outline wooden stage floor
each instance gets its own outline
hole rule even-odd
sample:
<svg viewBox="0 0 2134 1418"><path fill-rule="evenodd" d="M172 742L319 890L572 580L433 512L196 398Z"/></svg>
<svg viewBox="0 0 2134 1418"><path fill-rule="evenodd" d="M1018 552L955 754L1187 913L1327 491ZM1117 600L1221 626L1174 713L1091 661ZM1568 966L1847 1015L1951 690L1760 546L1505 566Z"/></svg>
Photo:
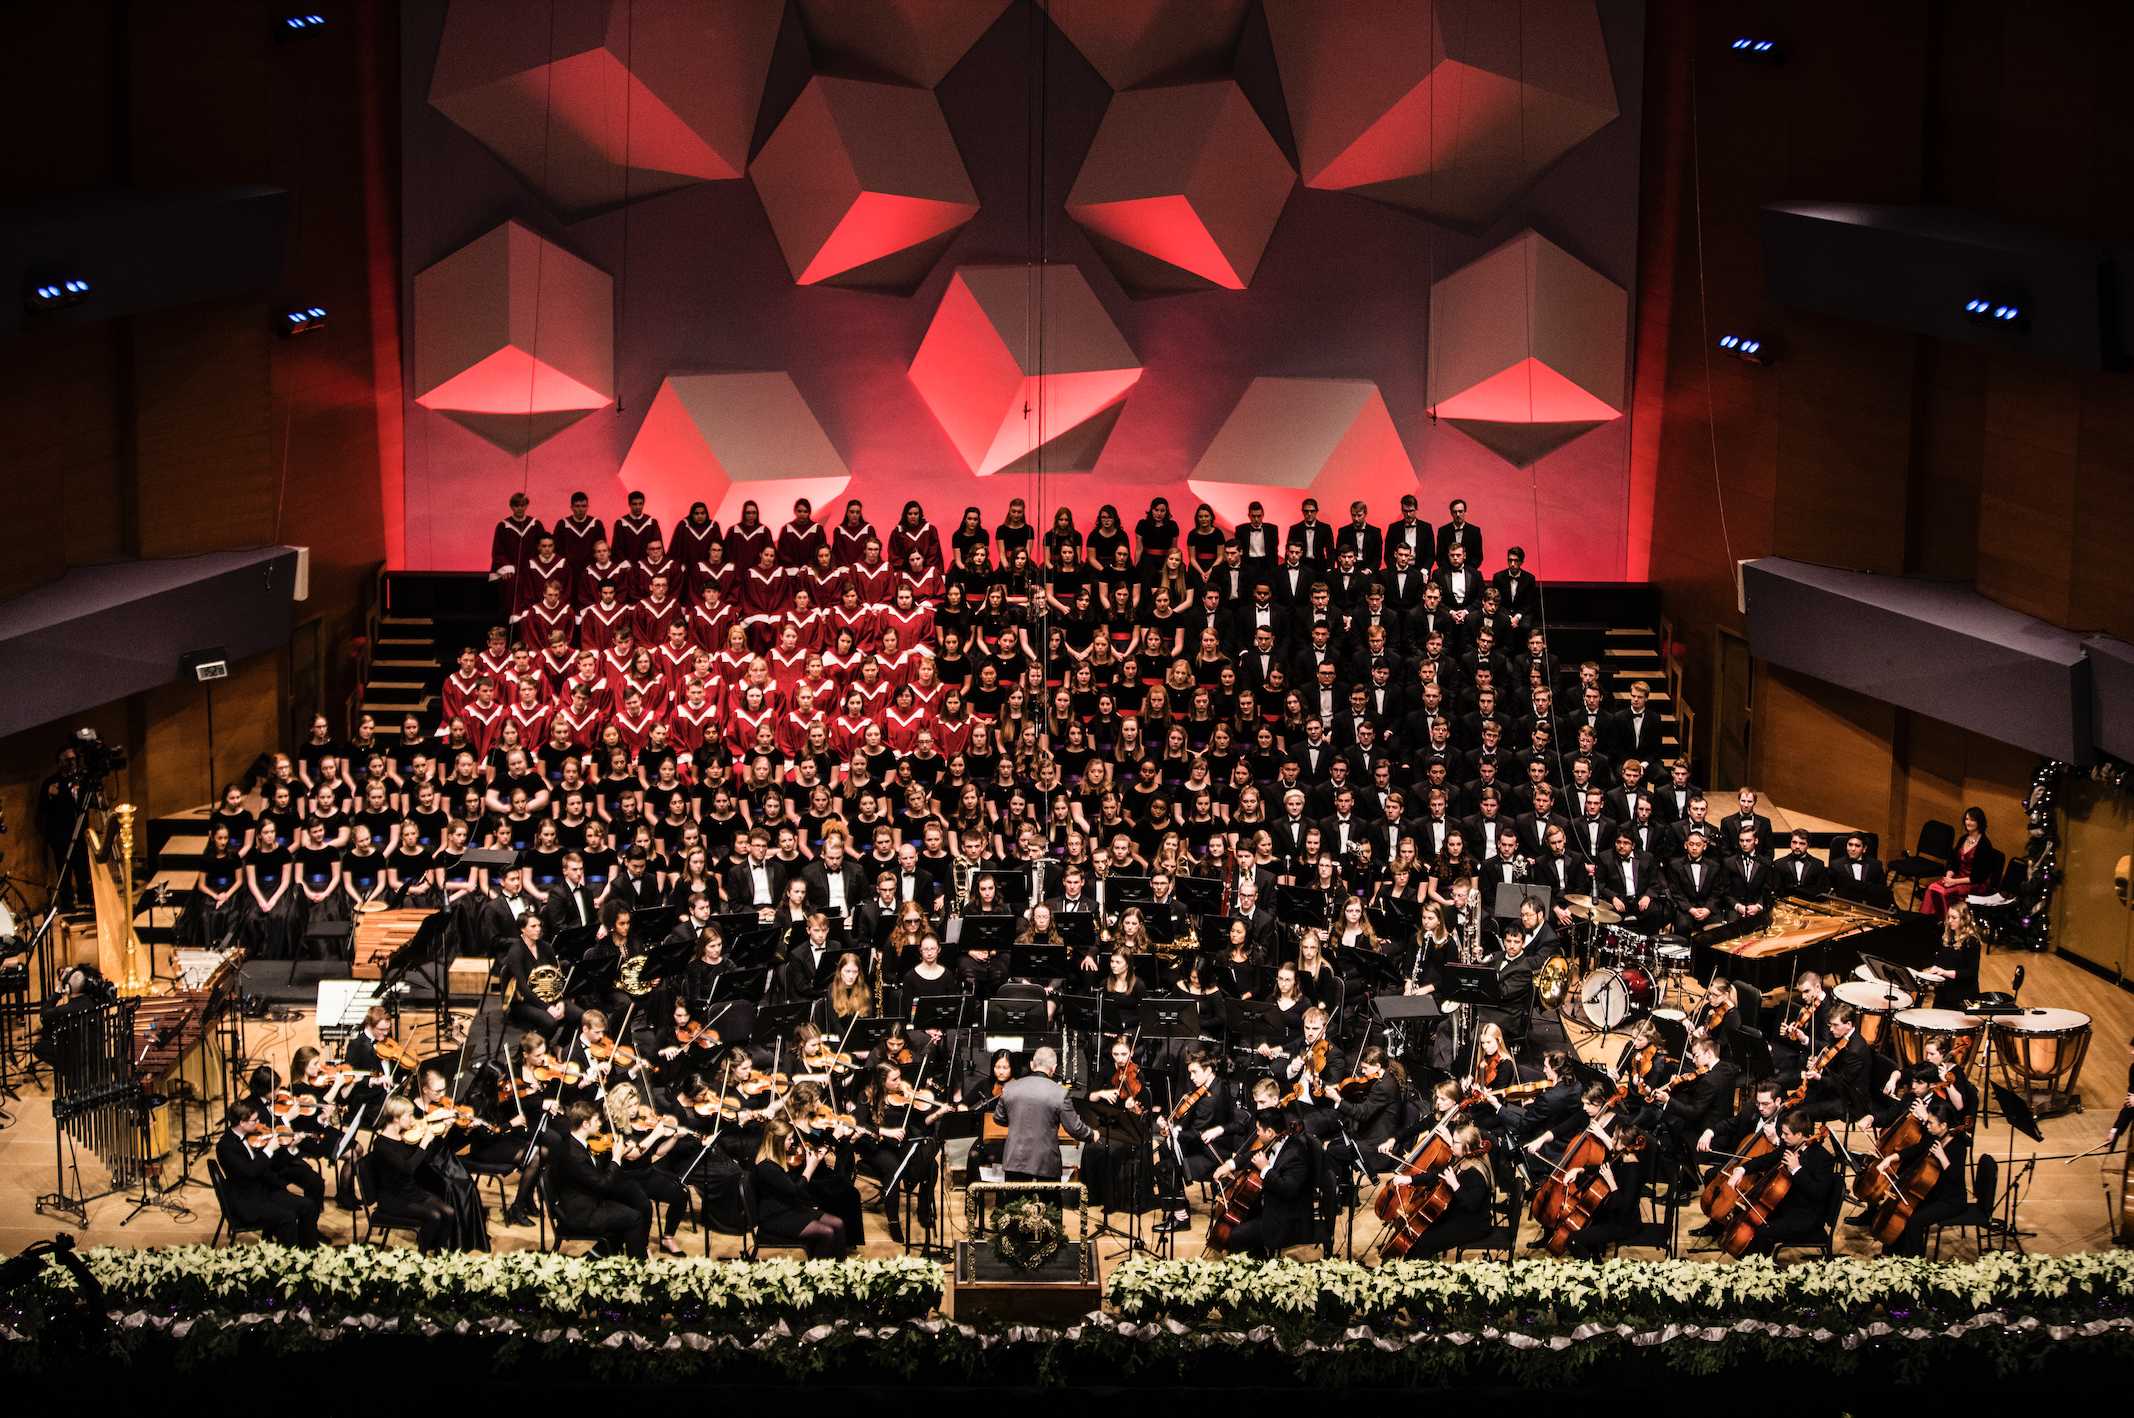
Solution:
<svg viewBox="0 0 2134 1418"><path fill-rule="evenodd" d="M1985 1149L2003 1159L2003 1177L2028 1157L2077 1153L2100 1144L2125 1092L2128 1039L2134 1034L2134 996L2064 960L2021 953L1988 955L1981 973L1985 989L2005 989L2016 964L2028 967L2022 1002L2078 1010L2092 1019L2092 1043L2080 1082L2083 1108L2044 1121L2042 1146L1995 1124ZM2020 1197L2018 1220L2031 1250L2062 1253L2110 1246L2123 1156L2116 1154L2074 1162L2042 1161ZM54 1130L48 1094L32 1089L8 1108L17 1121L0 1133L0 1252L11 1253L72 1226L71 1219L38 1215L34 1202L54 1184ZM150 1210L121 1228L132 1202L123 1195L104 1197L89 1207L89 1225L77 1238L88 1245L153 1246L207 1242L217 1223L213 1197L196 1160L195 1183L171 1194L194 1212L188 1221ZM247 1022L247 1052L284 1070L291 1052L316 1038L307 1010L301 1019ZM533 1228L506 1227L491 1211L490 1230L497 1250L528 1248L538 1243ZM1357 1258L1365 1256L1378 1231L1367 1196L1357 1215L1353 1244ZM353 1217L329 1204L321 1228L334 1243L350 1239ZM879 1215L869 1212L867 1255L886 1256L900 1252L881 1234ZM82 1180L93 1192L106 1184L104 1168L85 1148L79 1152ZM1874 1247L1858 1232L1841 1227L1841 1252L1872 1255ZM1200 1252L1200 1225L1176 1238L1176 1255L1191 1256ZM731 1257L738 1249L733 1237L712 1237L712 1254ZM961 1228L961 1198L952 1198L946 1212L952 1235ZM1951 1234L1943 1246L1943 1256L1968 1254L1968 1243ZM692 1254L701 1252L702 1238L692 1224L681 1238ZM1724 1260L1718 1252L1693 1250L1684 1236L1683 1256ZM1099 1248L1107 1262L1120 1248L1108 1241ZM1685 1229L1703 1218L1687 1214L1680 1223ZM1204 1221L1205 1207L1196 1203L1196 1218ZM1291 1255L1317 1254L1300 1246ZM1628 1256L1659 1254L1626 1250Z"/></svg>

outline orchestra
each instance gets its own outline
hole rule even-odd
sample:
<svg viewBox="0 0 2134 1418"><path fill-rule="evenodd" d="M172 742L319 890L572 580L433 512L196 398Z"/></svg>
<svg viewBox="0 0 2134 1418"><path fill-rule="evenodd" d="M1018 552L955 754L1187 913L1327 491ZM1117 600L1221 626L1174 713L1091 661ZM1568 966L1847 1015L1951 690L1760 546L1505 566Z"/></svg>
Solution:
<svg viewBox="0 0 2134 1418"><path fill-rule="evenodd" d="M462 951L491 959L495 987L462 1048L427 1060L402 1044L390 1009L371 1010L337 1059L311 1047L258 1076L217 1144L233 1219L314 1244L326 1173L362 1168L362 1198L432 1250L492 1243L475 1175L518 1176L502 1225L549 1220L615 1254L678 1253L682 1227L741 1209L757 1237L833 1258L868 1244L937 1245L952 1188L985 1178L1082 1178L1106 1207L1157 1211L1153 1244L1263 1254L1344 1244L1388 1259L1493 1247L1592 1257L1647 1236L1662 1192L1698 1198L1689 1239L1738 1256L1816 1242L1843 1193L1888 1253L1916 1254L1931 1226L1961 1211L1982 1083L1949 1038L1930 1033L1909 1062L1820 968L1767 997L1713 950L1729 934L1774 931L1796 902L1872 895L1854 838L1825 866L1798 831L1780 856L1753 789L1718 823L1682 761L1661 761L1642 682L1611 710L1596 665L1557 659L1521 555L1516 619L1458 541L1429 580L1430 538L1343 541L1337 570L1292 528L1285 557L1102 557L1128 544L1115 509L1089 542L1047 539L1048 582L1004 576L974 509L946 566L922 513L882 547L857 501L828 540L697 519L620 557L590 522L576 585L526 542L509 629L461 662L444 723L398 725L404 744L313 745L291 759L288 812L223 805L190 929L214 930L235 894L266 900L250 933L269 947L368 868L345 863L379 841L385 892L445 916ZM1956 1009L1978 991L1979 922L1958 896L1911 985ZM1617 1016L1578 992L1596 982L1625 991ZM300 894L273 893L297 839ZM460 860L474 846L503 850L499 869ZM532 626L555 656L510 648Z"/></svg>

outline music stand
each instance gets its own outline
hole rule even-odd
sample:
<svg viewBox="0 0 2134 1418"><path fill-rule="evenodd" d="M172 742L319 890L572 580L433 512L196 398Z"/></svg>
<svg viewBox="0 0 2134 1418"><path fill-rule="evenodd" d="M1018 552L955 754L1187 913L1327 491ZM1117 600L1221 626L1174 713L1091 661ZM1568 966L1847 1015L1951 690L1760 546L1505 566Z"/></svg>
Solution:
<svg viewBox="0 0 2134 1418"><path fill-rule="evenodd" d="M1048 1005L1044 999L995 998L985 1001L983 1023L988 1053L1005 1047L1015 1054L1033 1052L1026 1041L1051 1034Z"/></svg>
<svg viewBox="0 0 2134 1418"><path fill-rule="evenodd" d="M1116 1254L1123 1255L1148 1249L1141 1235L1144 1160L1151 1146L1151 1123L1148 1114L1133 1112L1121 1105L1085 1097L1080 1104L1089 1121L1102 1132L1112 1172L1107 1181L1098 1224L1090 1234L1111 1236L1125 1243ZM1109 1217L1121 1210L1127 1216L1127 1228L1122 1230L1110 1223ZM1085 1142L1083 1155L1086 1162L1089 1147Z"/></svg>
<svg viewBox="0 0 2134 1418"><path fill-rule="evenodd" d="M979 949L996 950L1012 944L1017 924L1017 917L1006 914L973 914L950 918L943 944L958 946L964 950Z"/></svg>
<svg viewBox="0 0 2134 1418"><path fill-rule="evenodd" d="M940 1031L946 1033L965 1027L965 1015L971 1002L969 996L959 995L926 996L914 1002L911 1027L918 1030Z"/></svg>
<svg viewBox="0 0 2134 1418"><path fill-rule="evenodd" d="M2018 1132L2041 1144L2045 1141L2034 1111L2026 1097L2005 1085L1986 1079L1991 1095L2001 1108L2010 1130L2007 1164L2013 1174L2015 1138ZM2022 1237L2036 1233L2021 1230L2017 1225L2016 1198L2019 1189L2019 1176L2011 1175L2003 1183L1998 1208L2006 1214L1994 1218L1991 1228L2013 1244L2019 1252L2023 1251ZM2035 1168L2035 1154L2024 1166L2026 1171ZM1979 1153L1974 1152L1972 1160L1975 1174ZM1975 1183L1968 1194L1976 1198Z"/></svg>
<svg viewBox="0 0 2134 1418"><path fill-rule="evenodd" d="M1176 876L1173 883L1173 895L1184 909L1194 915L1204 917L1214 915L1222 910L1223 886L1221 881L1207 877Z"/></svg>
<svg viewBox="0 0 2134 1418"><path fill-rule="evenodd" d="M1057 997L1063 1030L1091 1033L1103 1039L1122 1031L1117 1012L1118 1006L1110 1005L1105 994L1098 992L1090 994L1062 994ZM1106 1027L1106 1014L1110 1013L1110 1028Z"/></svg>
<svg viewBox="0 0 2134 1418"><path fill-rule="evenodd" d="M1009 976L1033 981L1066 978L1071 974L1070 952L1067 947L1032 943L1011 945L1009 952Z"/></svg>
<svg viewBox="0 0 2134 1418"><path fill-rule="evenodd" d="M1132 905L1145 904L1153 899L1153 882L1151 877L1134 875L1114 875L1100 879L1100 899L1105 909L1115 912Z"/></svg>
<svg viewBox="0 0 2134 1418"><path fill-rule="evenodd" d="M1318 889L1291 885L1278 885L1276 891L1275 915L1281 924L1318 928L1322 928L1328 923L1330 908L1327 893Z"/></svg>
<svg viewBox="0 0 2134 1418"><path fill-rule="evenodd" d="M753 1046L772 1047L789 1038L796 1027L809 1019L813 1008L812 1002L762 1006L757 1012L748 1042Z"/></svg>
<svg viewBox="0 0 2134 1418"><path fill-rule="evenodd" d="M429 913L410 939L392 953L381 966L377 992L383 996L418 972L423 972L432 990L432 1016L433 1038L439 1041L447 1039L456 1029L450 1013L448 977L439 972L450 912L441 909Z"/></svg>
<svg viewBox="0 0 2134 1418"><path fill-rule="evenodd" d="M1899 1007L1897 997L1899 993L1916 1001L1918 993L1914 972L1907 967L1863 951L1860 955L1860 961L1872 978L1885 986L1884 1002L1892 1012Z"/></svg>
<svg viewBox="0 0 2134 1418"><path fill-rule="evenodd" d="M1089 912L1054 912L1053 923L1064 945L1072 947L1092 947L1097 942L1097 925L1095 915Z"/></svg>
<svg viewBox="0 0 2134 1418"><path fill-rule="evenodd" d="M1372 1004L1379 1017L1388 1024L1410 1020L1435 1021L1450 1012L1443 1007L1434 995L1379 995L1372 997Z"/></svg>
<svg viewBox="0 0 2134 1418"><path fill-rule="evenodd" d="M1232 1052L1239 1048L1254 1049L1261 1044L1278 1045L1286 1035L1281 1009L1271 1002L1225 999L1223 1004L1224 1024L1230 1036Z"/></svg>
<svg viewBox="0 0 2134 1418"><path fill-rule="evenodd" d="M1441 967L1442 986L1438 996L1443 1003L1498 1009L1503 1008L1502 981L1495 966L1448 964Z"/></svg>
<svg viewBox="0 0 2134 1418"><path fill-rule="evenodd" d="M1142 1039L1175 1039L1198 1040L1202 1034L1199 1001L1184 999L1141 1000L1137 1013L1137 1029Z"/></svg>

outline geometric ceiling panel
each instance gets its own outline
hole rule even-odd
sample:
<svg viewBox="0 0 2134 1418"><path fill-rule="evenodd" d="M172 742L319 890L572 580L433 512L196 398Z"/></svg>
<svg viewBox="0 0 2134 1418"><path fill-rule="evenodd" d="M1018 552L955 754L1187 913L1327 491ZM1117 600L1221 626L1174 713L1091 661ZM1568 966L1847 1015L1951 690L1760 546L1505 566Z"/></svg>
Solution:
<svg viewBox="0 0 2134 1418"><path fill-rule="evenodd" d="M743 174L783 10L782 0L508 0L451 0L428 101L498 156L555 208L574 216L698 181L738 178Z"/></svg>
<svg viewBox="0 0 2134 1418"><path fill-rule="evenodd" d="M800 13L819 68L880 75L923 88L933 88L1005 11L1010 0L799 0Z"/></svg>
<svg viewBox="0 0 2134 1418"><path fill-rule="evenodd" d="M1071 264L1050 264L1033 271L1024 266L969 266L956 269L909 369L911 381L971 470L981 477L1040 464L1051 471L1087 470L1100 450L1067 438L1119 404L1142 373L1142 366L1080 271Z"/></svg>
<svg viewBox="0 0 2134 1418"><path fill-rule="evenodd" d="M1229 525L1245 522L1250 502L1261 501L1268 522L1281 527L1298 518L1304 498L1315 497L1327 521L1345 523L1352 500L1369 502L1374 516L1390 516L1401 495L1418 491L1414 469L1377 384L1369 380L1261 377L1251 383L1189 475L1187 485Z"/></svg>
<svg viewBox="0 0 2134 1418"><path fill-rule="evenodd" d="M611 404L614 396L612 278L516 221L507 221L416 275L414 285L414 366L416 403L436 411L475 416L462 420L490 441L522 450L576 419L546 416L579 414Z"/></svg>
<svg viewBox="0 0 2134 1418"><path fill-rule="evenodd" d="M1530 228L1432 285L1428 397L1434 413L1516 465L1525 466L1594 427L1620 417L1624 404L1624 352L1627 346L1627 296L1623 289Z"/></svg>
<svg viewBox="0 0 2134 1418"><path fill-rule="evenodd" d="M1220 287L1237 291L1248 286L1295 181L1294 172L1237 84L1222 80L1123 92L1113 98L1068 197L1067 214L1098 238L1109 261L1123 248L1149 261L1112 263L1122 282L1139 291Z"/></svg>
<svg viewBox="0 0 2134 1418"><path fill-rule="evenodd" d="M1116 92L1152 83L1203 77L1226 71L1244 22L1250 0L1042 0L1052 22Z"/></svg>
<svg viewBox="0 0 2134 1418"><path fill-rule="evenodd" d="M923 250L929 266L937 242L976 216L979 202L935 97L925 89L818 75L810 80L754 161L750 173L795 281L804 286L823 282L895 284L885 265L900 253ZM895 273L915 283L925 271Z"/></svg>
<svg viewBox="0 0 2134 1418"><path fill-rule="evenodd" d="M782 524L794 498L807 497L818 508L842 494L850 480L848 468L788 374L778 371L667 376L664 380L616 476L625 489L646 494L648 511L663 522L682 518L693 501L706 501L723 525L733 525L745 500L758 500L764 522Z"/></svg>
<svg viewBox="0 0 2134 1418"><path fill-rule="evenodd" d="M1349 191L1467 227L1485 224L1553 162L1618 116L1614 85L1594 0L1266 0L1266 13L1306 186Z"/></svg>

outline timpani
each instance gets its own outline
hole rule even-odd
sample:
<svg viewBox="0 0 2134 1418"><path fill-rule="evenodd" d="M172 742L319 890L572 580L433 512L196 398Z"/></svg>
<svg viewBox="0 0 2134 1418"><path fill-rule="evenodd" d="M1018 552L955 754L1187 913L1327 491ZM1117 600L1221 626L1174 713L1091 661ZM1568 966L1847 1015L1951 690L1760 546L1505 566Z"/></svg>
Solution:
<svg viewBox="0 0 2134 1418"><path fill-rule="evenodd" d="M1891 1037L1894 1056L1901 1067L1908 1069L1923 1061L1923 1046L1928 1038L1941 1038L1948 1046L1944 1058L1967 1070L1976 1059L1979 1046L1986 1033L1986 1021L1954 1010L1913 1008L1896 1012L1892 1019Z"/></svg>
<svg viewBox="0 0 2134 1418"><path fill-rule="evenodd" d="M1833 991L1837 999L1852 1005L1857 1012L1859 1033L1870 1048L1882 1050L1890 1031L1891 1015L1910 1010L1914 1004L1913 995L1877 980L1850 979L1839 983Z"/></svg>
<svg viewBox="0 0 2134 1418"><path fill-rule="evenodd" d="M2079 1075L2092 1036L2091 1017L2078 1011L2058 1008L2034 1008L1992 1021L1992 1042L2001 1081L2028 1101L2034 1112L2043 1117L2058 1114L2080 1106Z"/></svg>

